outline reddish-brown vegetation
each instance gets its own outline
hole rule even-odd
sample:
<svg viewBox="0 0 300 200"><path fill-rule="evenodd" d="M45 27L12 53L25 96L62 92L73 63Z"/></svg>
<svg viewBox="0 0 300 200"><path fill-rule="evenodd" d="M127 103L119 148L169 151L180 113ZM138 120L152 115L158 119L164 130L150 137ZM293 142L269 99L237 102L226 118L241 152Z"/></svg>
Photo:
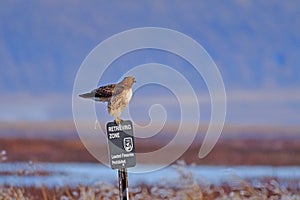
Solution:
<svg viewBox="0 0 300 200"><path fill-rule="evenodd" d="M248 139L223 139L218 142L211 153L203 159L198 159L198 154L201 142L194 142L188 150L182 155L180 159L184 160L188 163L219 165L300 165L300 140L278 140L266 139L262 140ZM81 141L73 139L69 140L64 139L57 140L13 138L2 138L0 141L0 147L6 150L9 162L18 161L30 161L28 160L43 162L98 162L85 148ZM153 142L149 143L146 141L139 141L136 145L137 152L149 152L160 147L153 145ZM106 145L103 145L103 151L107 150ZM146 161L151 163L151 159ZM177 151L175 147L173 151ZM143 160L139 160L139 162L143 162Z"/></svg>

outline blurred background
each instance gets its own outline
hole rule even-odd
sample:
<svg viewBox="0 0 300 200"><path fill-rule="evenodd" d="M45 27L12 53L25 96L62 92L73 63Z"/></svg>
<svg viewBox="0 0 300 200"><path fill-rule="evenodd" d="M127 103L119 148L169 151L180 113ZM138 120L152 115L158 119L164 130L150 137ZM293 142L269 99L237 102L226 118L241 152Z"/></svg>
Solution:
<svg viewBox="0 0 300 200"><path fill-rule="evenodd" d="M260 1L232 0L222 3L215 1L192 1L188 2L176 1L162 1L156 0L139 2L129 1L125 2L121 1L108 2L104 1L93 1L85 2L77 0L61 1L12 1L0 1L0 91L1 95L0 112L0 137L10 141L10 138L49 138L53 140L65 136L77 138L73 123L72 110L72 90L77 71L85 58L94 47L110 36L129 29L148 26L161 27L177 30L191 37L204 47L218 66L226 88L227 98L227 114L223 138L227 133L235 138L246 136L260 140L261 137L287 139L300 137L300 61L299 57L300 53L300 1ZM98 83L103 84L115 82L122 76L121 72L137 65L152 62L162 63L177 69L190 81L200 100L208 95L203 80L188 63L175 56L165 52L146 50L131 53L114 62L111 69L105 72L105 76ZM150 87L139 89L135 95L136 99L153 95L158 91L157 99L150 103L157 103L167 95L172 97L171 92L164 92L164 88ZM210 118L210 102L205 100L201 101L201 123L206 124ZM137 112L132 106L133 119L147 123L149 116L143 112ZM179 119L177 109L170 107L168 113L171 121L174 125ZM10 143L2 139L0 149L9 148ZM14 153L18 147L14 147L9 158L13 160ZM118 74L112 69L122 69ZM285 148L279 143L279 150ZM37 154L33 159L40 160ZM242 142L236 148L241 147Z"/></svg>

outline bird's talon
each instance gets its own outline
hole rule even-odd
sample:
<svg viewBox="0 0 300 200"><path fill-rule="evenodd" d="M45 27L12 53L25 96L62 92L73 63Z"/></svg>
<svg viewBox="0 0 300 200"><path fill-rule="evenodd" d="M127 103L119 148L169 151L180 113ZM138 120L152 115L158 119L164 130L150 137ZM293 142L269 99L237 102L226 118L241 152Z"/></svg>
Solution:
<svg viewBox="0 0 300 200"><path fill-rule="evenodd" d="M116 118L115 121L117 125L120 125L123 120L119 118Z"/></svg>

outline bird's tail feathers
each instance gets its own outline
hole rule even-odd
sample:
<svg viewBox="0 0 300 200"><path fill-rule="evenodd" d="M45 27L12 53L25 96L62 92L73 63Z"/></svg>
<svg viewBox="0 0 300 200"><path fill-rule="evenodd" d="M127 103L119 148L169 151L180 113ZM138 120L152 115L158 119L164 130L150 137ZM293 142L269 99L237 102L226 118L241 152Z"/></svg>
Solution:
<svg viewBox="0 0 300 200"><path fill-rule="evenodd" d="M95 96L95 94L93 93L86 93L78 95L83 98L94 98Z"/></svg>

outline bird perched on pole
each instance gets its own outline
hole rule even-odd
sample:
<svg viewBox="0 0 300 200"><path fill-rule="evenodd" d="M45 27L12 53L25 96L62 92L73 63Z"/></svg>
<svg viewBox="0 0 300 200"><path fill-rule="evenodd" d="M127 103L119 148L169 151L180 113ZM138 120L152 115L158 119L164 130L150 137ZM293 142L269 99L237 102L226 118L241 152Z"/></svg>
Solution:
<svg viewBox="0 0 300 200"><path fill-rule="evenodd" d="M115 84L111 84L104 86L100 86L99 88L95 89L88 93L80 94L79 96L83 98L87 98L102 102L108 102L108 113L115 118L115 122L119 125L121 121L120 117L121 113L126 107L131 99L132 95L132 85L136 82L134 77L133 76L129 76L124 78L121 82Z"/></svg>

